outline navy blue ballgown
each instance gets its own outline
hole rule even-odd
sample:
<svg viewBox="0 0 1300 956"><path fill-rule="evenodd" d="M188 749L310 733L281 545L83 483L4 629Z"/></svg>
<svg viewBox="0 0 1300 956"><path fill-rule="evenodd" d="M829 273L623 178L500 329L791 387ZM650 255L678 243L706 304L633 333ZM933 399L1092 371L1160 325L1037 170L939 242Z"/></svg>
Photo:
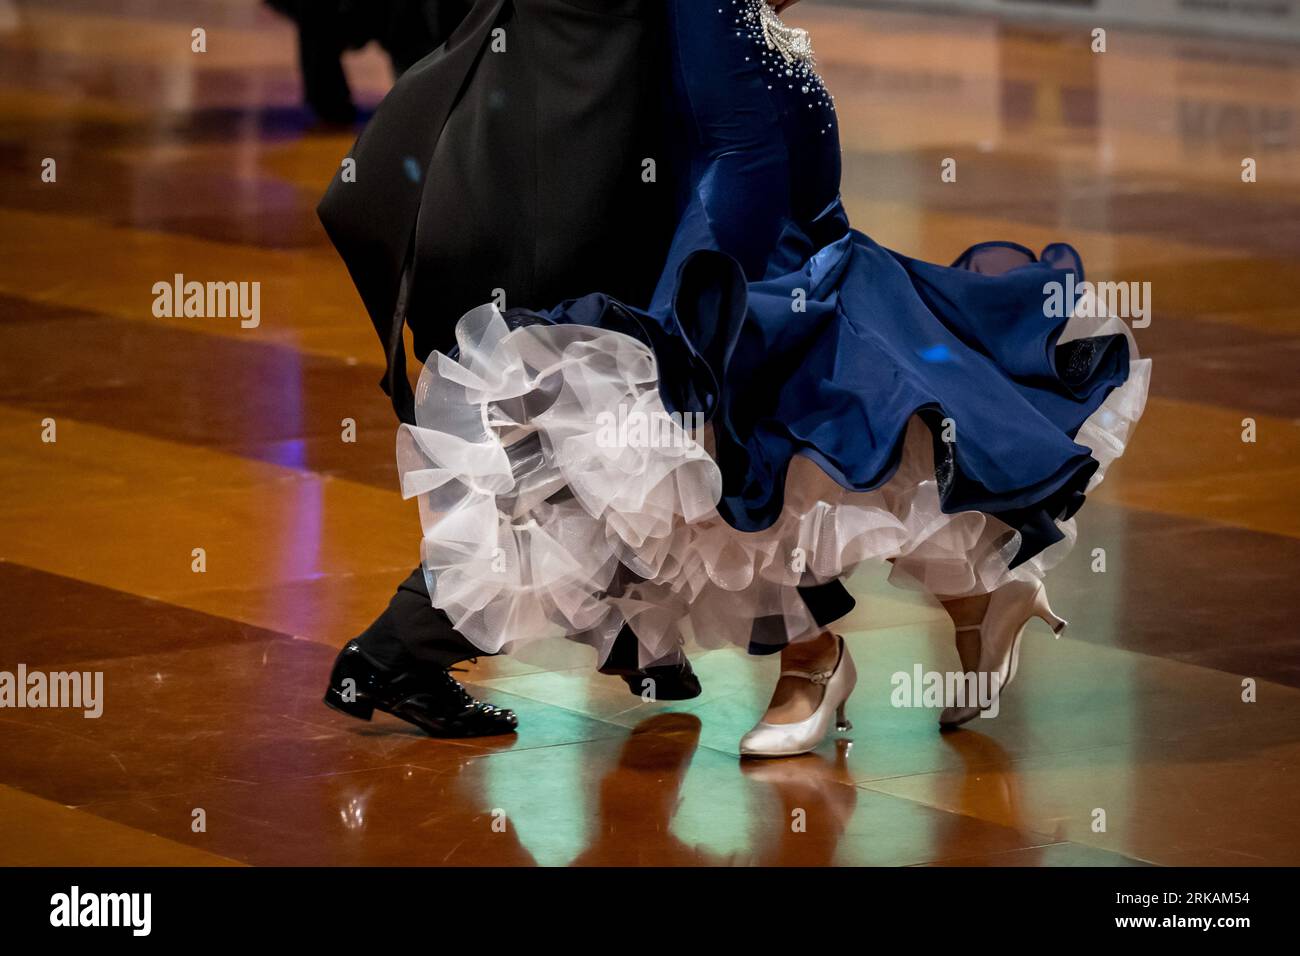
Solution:
<svg viewBox="0 0 1300 956"><path fill-rule="evenodd" d="M917 582L940 596L974 594L1047 571L1073 543L1073 515L1125 443L1144 405L1149 370L1122 321L1046 307L1049 291L1084 278L1074 249L1058 243L1037 254L1012 242L981 243L946 267L908 258L851 228L839 195L840 149L835 109L800 35L764 14L762 0L669 0L673 96L682 127L683 188L675 237L652 304L639 310L597 292L540 313L479 308L461 320L456 356L432 355L417 387L417 426L403 426L397 446L405 496L421 499L424 561L434 601L471 640L490 653L558 633L606 647L626 621L637 634L648 662L669 653L684 639L751 646L759 623L792 641L819 632L794 588L842 578L864 560L890 560L895 580Z"/></svg>

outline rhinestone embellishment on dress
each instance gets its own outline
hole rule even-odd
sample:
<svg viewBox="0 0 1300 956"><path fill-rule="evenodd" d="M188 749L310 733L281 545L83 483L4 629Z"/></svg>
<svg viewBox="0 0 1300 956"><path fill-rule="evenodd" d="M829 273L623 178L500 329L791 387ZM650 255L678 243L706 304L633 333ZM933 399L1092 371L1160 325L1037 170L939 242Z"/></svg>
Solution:
<svg viewBox="0 0 1300 956"><path fill-rule="evenodd" d="M811 69L815 67L815 58L809 33L805 29L786 26L773 7L766 2L759 2L758 7L759 21L767 47L780 53L788 64L799 63Z"/></svg>
<svg viewBox="0 0 1300 956"><path fill-rule="evenodd" d="M738 36L749 37L759 51L756 57L772 76L767 89L775 89L779 84L802 95L809 110L824 110L819 119L826 118L818 130L823 135L833 131L834 100L816 71L812 43L808 31L787 26L766 0L731 0L732 14ZM719 7L718 13L723 14L726 8Z"/></svg>

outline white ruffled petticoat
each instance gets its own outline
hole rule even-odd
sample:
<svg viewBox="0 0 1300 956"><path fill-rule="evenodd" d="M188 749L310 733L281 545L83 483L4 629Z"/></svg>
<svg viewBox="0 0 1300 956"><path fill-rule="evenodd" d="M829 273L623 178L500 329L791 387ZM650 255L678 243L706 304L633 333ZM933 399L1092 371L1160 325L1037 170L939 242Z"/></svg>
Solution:
<svg viewBox="0 0 1300 956"><path fill-rule="evenodd" d="M998 519L972 511L946 515L941 509L929 430L915 418L908 427L900 466L889 482L872 492L846 492L809 459L796 455L788 474L784 510L775 525L757 534L737 531L716 513L722 485L720 471L707 450L708 431L697 441L667 414L658 394L655 354L625 334L577 325L508 327L495 307L488 304L465 315L458 324L459 362L435 352L420 375L416 393L416 425L399 428L397 454L403 497L418 497L423 528L422 558L432 599L471 642L490 654L561 634L595 645L602 660L625 621L640 640L643 665L662 659L688 639L704 646L748 645L757 618L778 618L789 641L810 637L819 631L794 586L834 581L869 559L893 559L892 580L948 597L985 592L1014 579L1040 577L1066 555L1077 538L1073 520L1058 523L1066 537L1014 569L1007 567L1020 547L1019 534ZM1145 405L1151 361L1134 358L1127 378L1086 421L1075 439L1100 462L1090 490L1122 452ZM1116 333L1131 334L1120 320L1074 318L1061 340ZM621 408L628 423L653 423L649 430L615 433Z"/></svg>

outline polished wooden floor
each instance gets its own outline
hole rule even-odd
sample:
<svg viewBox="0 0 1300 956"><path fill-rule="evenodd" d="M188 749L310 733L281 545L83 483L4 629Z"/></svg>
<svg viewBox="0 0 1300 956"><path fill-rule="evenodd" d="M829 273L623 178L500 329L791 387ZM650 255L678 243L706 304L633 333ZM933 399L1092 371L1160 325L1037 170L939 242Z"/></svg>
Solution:
<svg viewBox="0 0 1300 956"><path fill-rule="evenodd" d="M395 494L391 413L378 389L379 350L353 289L311 211L350 137L313 130L299 109L291 29L251 0L47 0L0 4L0 667L105 672L105 714L96 721L58 710L0 710L0 864L1300 864L1300 608L1300 295L1300 48L1111 29L1106 54L1089 52L1087 30L875 11L806 0L794 18L811 28L845 128L845 194L857 225L891 247L944 262L980 238L1078 244L1093 278L1152 282L1155 318L1137 341L1156 361L1153 396L1132 448L1085 510L1080 545L1051 581L1056 605L1074 624L1065 640L1031 632L1018 681L999 718L940 736L933 711L889 705L893 672L956 666L950 631L933 607L868 575L851 639L862 674L848 738L797 760L741 764L735 742L759 710L776 663L718 651L698 659L705 695L682 706L642 704L580 657L539 665L485 660L467 675L479 693L521 714L517 739L434 742L387 718L363 725L324 709L319 698L334 650L367 623L416 560L417 516ZM179 272L192 279L262 282L262 325L243 330L234 319L154 318L151 287ZM360 99L375 103L389 80L383 56L367 50L349 62ZM190 52L192 27L208 30L208 52ZM940 183L939 163L957 159L958 182ZM1241 182L1242 158L1258 161L1258 183ZM357 442L340 441L342 419L356 419ZM43 159L56 159L57 182L41 182ZM206 549L206 573L191 571L193 548ZM1243 677L1257 681L1257 701L1242 702ZM41 441L44 419L56 421L57 443ZM1259 440L1242 442L1244 418L1255 420Z"/></svg>

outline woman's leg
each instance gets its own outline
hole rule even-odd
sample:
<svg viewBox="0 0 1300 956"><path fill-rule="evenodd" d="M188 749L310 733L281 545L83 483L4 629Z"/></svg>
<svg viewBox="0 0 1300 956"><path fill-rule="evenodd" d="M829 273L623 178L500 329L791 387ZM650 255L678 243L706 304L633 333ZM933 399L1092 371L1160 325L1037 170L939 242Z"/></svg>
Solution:
<svg viewBox="0 0 1300 956"><path fill-rule="evenodd" d="M953 598L937 597L952 621L955 631L958 654L965 673L974 670L978 663L980 646L978 631L971 629L978 626L983 619L989 605L990 595L986 594Z"/></svg>
<svg viewBox="0 0 1300 956"><path fill-rule="evenodd" d="M770 724L789 724L808 719L821 703L825 686L800 677L784 676L778 680L768 707L760 720ZM830 631L824 631L814 639L790 643L781 651L781 671L797 671L803 673L818 673L833 670L839 657L839 638Z"/></svg>
<svg viewBox="0 0 1300 956"><path fill-rule="evenodd" d="M954 623L956 648L965 674L976 674L977 700L949 700L938 721L944 727L957 727L987 710L991 716L997 713L1001 694L1017 674L1021 638L1032 617L1043 619L1058 636L1067 624L1054 614L1048 604L1044 586L1040 580L1014 580L988 593L956 598L939 598Z"/></svg>

